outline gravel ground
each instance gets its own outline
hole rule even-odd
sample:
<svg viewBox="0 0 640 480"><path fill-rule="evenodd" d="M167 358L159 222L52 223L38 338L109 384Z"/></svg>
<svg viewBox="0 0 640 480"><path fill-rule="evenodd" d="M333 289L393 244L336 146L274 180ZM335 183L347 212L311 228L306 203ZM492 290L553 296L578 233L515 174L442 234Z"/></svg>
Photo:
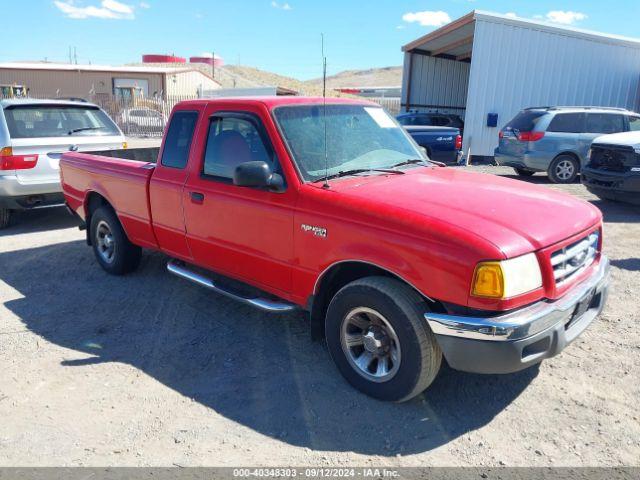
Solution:
<svg viewBox="0 0 640 480"><path fill-rule="evenodd" d="M310 341L307 322L302 315L278 316L263 314L166 274L164 256L145 253L141 269L129 276L115 279L100 270L79 232L63 209L24 213L20 222L0 234L0 465L99 466L243 465L474 466L599 466L640 464L639 379L640 363L639 302L636 296L640 278L640 211L635 207L598 201L578 185L552 186L593 202L605 213L605 249L613 264L610 300L601 318L559 356L518 374L495 376L468 375L445 368L427 393L405 404L384 404L359 394L344 382L331 362L324 344ZM471 168L506 175L511 171L495 167ZM544 175L527 180L547 184Z"/></svg>

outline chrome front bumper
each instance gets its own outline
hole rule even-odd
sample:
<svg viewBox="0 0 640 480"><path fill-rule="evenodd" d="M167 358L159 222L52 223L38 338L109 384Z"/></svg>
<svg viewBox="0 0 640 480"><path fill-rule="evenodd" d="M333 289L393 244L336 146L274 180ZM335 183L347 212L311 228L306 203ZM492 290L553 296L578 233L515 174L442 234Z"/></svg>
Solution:
<svg viewBox="0 0 640 480"><path fill-rule="evenodd" d="M482 373L505 373L519 370L558 353L578 336L601 312L606 301L609 281L609 260L603 255L593 275L571 289L561 298L554 302L542 301L521 309L503 315L491 317L468 317L426 312L424 316L440 345L447 360L453 368Z"/></svg>

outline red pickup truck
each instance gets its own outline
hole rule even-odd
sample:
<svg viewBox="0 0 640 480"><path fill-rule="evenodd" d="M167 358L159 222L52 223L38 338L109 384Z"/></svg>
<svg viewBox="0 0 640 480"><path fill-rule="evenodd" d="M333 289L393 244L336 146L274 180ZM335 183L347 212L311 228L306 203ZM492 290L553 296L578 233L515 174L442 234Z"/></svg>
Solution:
<svg viewBox="0 0 640 480"><path fill-rule="evenodd" d="M130 160L140 151L111 151L122 159L83 153L64 153L61 162L61 178L67 205L80 219L99 264L110 274L124 274L138 267L142 247L166 253L169 272L265 311L286 312L298 309L309 313L312 335L325 338L331 355L341 373L355 388L383 400L403 401L421 393L434 380L444 357L453 369L482 373L506 373L520 370L560 352L592 322L605 305L610 265L602 251L602 220L600 211L585 201L528 183L431 164L403 129L379 106L363 101L294 97L199 100L182 102L174 108L156 161Z"/></svg>

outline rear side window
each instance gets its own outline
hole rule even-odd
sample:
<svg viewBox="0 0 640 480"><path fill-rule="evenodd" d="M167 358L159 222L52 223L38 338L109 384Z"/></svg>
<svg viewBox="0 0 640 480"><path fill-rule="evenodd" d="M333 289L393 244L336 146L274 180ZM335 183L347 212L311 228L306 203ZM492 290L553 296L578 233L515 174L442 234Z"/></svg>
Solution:
<svg viewBox="0 0 640 480"><path fill-rule="evenodd" d="M105 112L94 106L56 105L20 105L5 107L4 112L7 125L11 138L37 138L83 136L97 136L120 135L118 128Z"/></svg>
<svg viewBox="0 0 640 480"><path fill-rule="evenodd" d="M581 113L562 113L554 116L547 130L550 132L573 133L579 133L584 132L584 115Z"/></svg>
<svg viewBox="0 0 640 480"><path fill-rule="evenodd" d="M640 117L634 116L630 116L628 117L629 125L629 130L632 131L640 131Z"/></svg>
<svg viewBox="0 0 640 480"><path fill-rule="evenodd" d="M600 133L605 134L616 133L624 131L624 116L619 114L597 113L587 113L586 130L589 133Z"/></svg>
<svg viewBox="0 0 640 480"><path fill-rule="evenodd" d="M168 128L161 160L161 164L167 167L181 169L185 168L187 163L191 144L196 122L198 117L198 113L193 111L179 111L174 114Z"/></svg>
<svg viewBox="0 0 640 480"><path fill-rule="evenodd" d="M547 113L542 111L522 111L504 127L504 130L516 130L520 132L528 132L533 131L540 119Z"/></svg>

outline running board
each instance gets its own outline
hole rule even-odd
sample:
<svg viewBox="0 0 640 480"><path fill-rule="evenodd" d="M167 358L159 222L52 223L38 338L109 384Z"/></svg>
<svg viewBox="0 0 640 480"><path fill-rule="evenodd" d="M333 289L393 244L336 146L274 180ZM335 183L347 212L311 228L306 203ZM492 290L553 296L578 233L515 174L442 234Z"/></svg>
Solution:
<svg viewBox="0 0 640 480"><path fill-rule="evenodd" d="M274 313L284 313L294 311L298 309L296 305L283 301L277 301L264 298L250 298L244 297L225 289L220 286L215 284L212 280L187 268L184 263L174 260L170 260L167 265L167 269L170 273L190 281L222 295L254 307L263 311Z"/></svg>

